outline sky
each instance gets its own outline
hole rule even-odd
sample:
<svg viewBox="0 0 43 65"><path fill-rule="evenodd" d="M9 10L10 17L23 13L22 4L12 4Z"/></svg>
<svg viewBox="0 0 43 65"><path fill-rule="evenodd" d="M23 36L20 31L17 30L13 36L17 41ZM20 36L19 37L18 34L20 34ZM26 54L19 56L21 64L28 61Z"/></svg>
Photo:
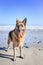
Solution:
<svg viewBox="0 0 43 65"><path fill-rule="evenodd" d="M27 26L43 26L43 0L0 0L0 25L15 25L16 23L16 18L17 18L22 21L26 16L27 20Z"/></svg>

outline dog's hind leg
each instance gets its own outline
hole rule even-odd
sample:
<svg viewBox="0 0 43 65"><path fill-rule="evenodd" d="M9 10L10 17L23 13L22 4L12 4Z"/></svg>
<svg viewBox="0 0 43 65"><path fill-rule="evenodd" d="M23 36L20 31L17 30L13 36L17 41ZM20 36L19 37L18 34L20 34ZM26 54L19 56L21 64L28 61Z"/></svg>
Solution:
<svg viewBox="0 0 43 65"><path fill-rule="evenodd" d="M8 51L10 44L11 40L9 36L8 39L8 43L7 41L8 46L7 51Z"/></svg>

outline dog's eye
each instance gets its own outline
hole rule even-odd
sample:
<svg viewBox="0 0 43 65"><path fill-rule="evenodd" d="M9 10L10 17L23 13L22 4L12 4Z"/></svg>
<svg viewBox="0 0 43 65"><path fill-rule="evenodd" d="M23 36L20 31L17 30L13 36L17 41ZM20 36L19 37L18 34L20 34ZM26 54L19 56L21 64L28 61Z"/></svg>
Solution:
<svg viewBox="0 0 43 65"><path fill-rule="evenodd" d="M21 26L22 27L23 27L22 23Z"/></svg>

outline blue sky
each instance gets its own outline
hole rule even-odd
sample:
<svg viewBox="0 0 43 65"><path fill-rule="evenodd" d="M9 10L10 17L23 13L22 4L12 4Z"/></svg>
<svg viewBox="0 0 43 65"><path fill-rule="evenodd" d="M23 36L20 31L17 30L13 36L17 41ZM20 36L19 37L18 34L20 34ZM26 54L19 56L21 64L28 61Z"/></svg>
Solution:
<svg viewBox="0 0 43 65"><path fill-rule="evenodd" d="M16 21L16 17L17 18L21 20L23 20L26 16L27 18L27 26L43 26L43 0L0 0L0 25L13 25L11 24L15 25Z"/></svg>

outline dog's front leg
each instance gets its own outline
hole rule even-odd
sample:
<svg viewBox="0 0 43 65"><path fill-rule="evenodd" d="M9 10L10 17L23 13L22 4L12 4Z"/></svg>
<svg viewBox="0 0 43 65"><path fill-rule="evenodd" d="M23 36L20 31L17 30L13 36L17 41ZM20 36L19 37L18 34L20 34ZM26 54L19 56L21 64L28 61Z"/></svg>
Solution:
<svg viewBox="0 0 43 65"><path fill-rule="evenodd" d="M15 62L16 58L16 48L14 48L14 54L13 59Z"/></svg>
<svg viewBox="0 0 43 65"><path fill-rule="evenodd" d="M23 53L22 47L21 46L19 47L20 51L20 58L24 59L22 58L24 58Z"/></svg>

